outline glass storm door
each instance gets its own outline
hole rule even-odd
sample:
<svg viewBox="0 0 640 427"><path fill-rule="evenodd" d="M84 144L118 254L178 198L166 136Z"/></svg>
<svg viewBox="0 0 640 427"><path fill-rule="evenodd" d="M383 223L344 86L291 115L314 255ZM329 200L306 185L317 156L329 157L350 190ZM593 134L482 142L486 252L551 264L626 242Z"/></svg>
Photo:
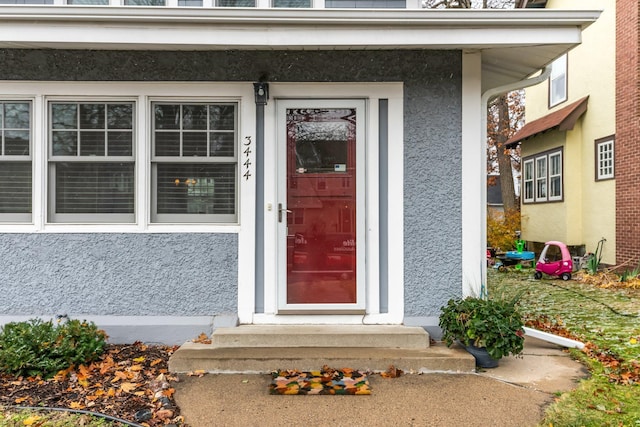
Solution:
<svg viewBox="0 0 640 427"><path fill-rule="evenodd" d="M358 169L359 159L364 152L364 101L319 100L315 101L279 101L278 109L281 155L281 165L286 166L285 176L281 177L278 216L280 243L280 268L279 305L280 311L334 311L343 313L347 310L354 312L364 310L363 279L361 275L364 250L364 230L364 196L363 172Z"/></svg>

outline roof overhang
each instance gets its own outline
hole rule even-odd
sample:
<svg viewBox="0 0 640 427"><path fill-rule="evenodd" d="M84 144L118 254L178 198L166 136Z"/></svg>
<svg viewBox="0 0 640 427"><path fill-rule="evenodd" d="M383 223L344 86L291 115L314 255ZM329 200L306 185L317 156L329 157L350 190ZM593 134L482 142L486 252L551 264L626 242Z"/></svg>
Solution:
<svg viewBox="0 0 640 427"><path fill-rule="evenodd" d="M250 9L90 6L0 6L0 48L39 49L149 50L310 50L455 49L482 52L483 90L517 81L533 74L562 54L581 43L581 31L599 17L600 11L584 10L453 10L413 9L391 10L336 9Z"/></svg>
<svg viewBox="0 0 640 427"><path fill-rule="evenodd" d="M535 136L546 131L556 129L560 131L572 130L578 120L587 110L589 96L586 96L564 107L528 123L518 132L505 143L506 148L513 148L519 143L527 139Z"/></svg>

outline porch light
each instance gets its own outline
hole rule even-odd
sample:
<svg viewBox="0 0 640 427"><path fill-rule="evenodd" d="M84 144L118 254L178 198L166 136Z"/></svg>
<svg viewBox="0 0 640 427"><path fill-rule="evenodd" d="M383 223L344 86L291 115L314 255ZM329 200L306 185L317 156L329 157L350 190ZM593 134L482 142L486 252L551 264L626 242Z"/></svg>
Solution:
<svg viewBox="0 0 640 427"><path fill-rule="evenodd" d="M255 101L256 105L266 105L269 97L268 92L268 83L263 82L253 83L254 87Z"/></svg>

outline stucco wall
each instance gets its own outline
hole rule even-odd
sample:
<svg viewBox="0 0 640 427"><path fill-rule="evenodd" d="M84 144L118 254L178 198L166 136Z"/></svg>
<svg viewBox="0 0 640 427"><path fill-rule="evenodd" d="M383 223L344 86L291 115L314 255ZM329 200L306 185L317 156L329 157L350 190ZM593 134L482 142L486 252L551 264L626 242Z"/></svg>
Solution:
<svg viewBox="0 0 640 427"><path fill-rule="evenodd" d="M0 234L0 257L2 261L0 315L161 315L165 316L182 315L196 316L217 313L236 313L237 299L237 261L234 250L237 246L237 236L233 234Z"/></svg>
<svg viewBox="0 0 640 427"><path fill-rule="evenodd" d="M405 312L407 316L436 316L446 300L461 293L461 149L461 53L456 51L343 51L321 52L284 51L160 52L29 50L0 50L0 80L71 80L102 81L106 80L149 81L256 81L260 78L273 82L296 82L403 81L405 85ZM38 235L1 235L0 258L12 266L2 278L3 287L21 282L11 293L11 302L1 301L0 311L23 312L41 304L50 309L62 307L85 311L134 315L147 313L196 315L235 310L237 282L235 258L237 250L236 237L225 235ZM155 259L175 256L174 246L180 248L182 262L170 258L161 275L152 268ZM41 246L57 256L38 255ZM96 263L104 276L90 274ZM118 248L132 247L123 258ZM134 271L131 281L127 270Z"/></svg>

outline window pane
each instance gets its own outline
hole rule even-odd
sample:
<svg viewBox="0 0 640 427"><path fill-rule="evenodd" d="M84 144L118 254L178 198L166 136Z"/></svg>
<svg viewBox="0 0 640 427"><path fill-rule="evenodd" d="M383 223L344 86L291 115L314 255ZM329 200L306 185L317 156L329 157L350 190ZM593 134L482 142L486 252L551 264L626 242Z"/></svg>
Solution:
<svg viewBox="0 0 640 427"><path fill-rule="evenodd" d="M4 155L10 156L13 155L21 155L28 156L29 154L30 140L29 131L8 130L4 132Z"/></svg>
<svg viewBox="0 0 640 427"><path fill-rule="evenodd" d="M180 129L180 105L165 105L159 104L155 106L155 123L154 125L155 129Z"/></svg>
<svg viewBox="0 0 640 427"><path fill-rule="evenodd" d="M55 129L77 129L77 104L52 104L51 106L52 128Z"/></svg>
<svg viewBox="0 0 640 427"><path fill-rule="evenodd" d="M4 103L4 129L30 129L30 103Z"/></svg>
<svg viewBox="0 0 640 427"><path fill-rule="evenodd" d="M52 136L53 140L53 148L52 152L54 156L75 156L78 154L77 149L77 132L73 131L54 131Z"/></svg>
<svg viewBox="0 0 640 427"><path fill-rule="evenodd" d="M235 154L235 133L211 133L210 135L211 143L210 156L226 156L233 157Z"/></svg>
<svg viewBox="0 0 640 427"><path fill-rule="evenodd" d="M105 129L105 104L80 104L80 129Z"/></svg>
<svg viewBox="0 0 640 427"><path fill-rule="evenodd" d="M216 3L218 7L255 7L255 0L217 0L217 3Z"/></svg>
<svg viewBox="0 0 640 427"><path fill-rule="evenodd" d="M132 145L132 132L128 132L124 131L120 132L116 131L108 132L108 156L133 156Z"/></svg>
<svg viewBox="0 0 640 427"><path fill-rule="evenodd" d="M142 6L164 6L166 1L162 0L125 0L124 3L125 5Z"/></svg>
<svg viewBox="0 0 640 427"><path fill-rule="evenodd" d="M107 120L109 129L133 129L132 120L133 122L133 104L107 104Z"/></svg>
<svg viewBox="0 0 640 427"><path fill-rule="evenodd" d="M31 197L32 173L31 162L19 162L14 161L10 162L0 162L0 213L31 213Z"/></svg>
<svg viewBox="0 0 640 427"><path fill-rule="evenodd" d="M550 157L550 175L557 175L561 173L560 155L554 155Z"/></svg>
<svg viewBox="0 0 640 427"><path fill-rule="evenodd" d="M273 0L273 7L278 8L311 8L311 0Z"/></svg>
<svg viewBox="0 0 640 427"><path fill-rule="evenodd" d="M183 135L183 156L207 156L207 132L185 132Z"/></svg>
<svg viewBox="0 0 640 427"><path fill-rule="evenodd" d="M325 0L325 8L406 8L406 0Z"/></svg>
<svg viewBox="0 0 640 427"><path fill-rule="evenodd" d="M202 0L178 0L178 6L202 6L203 4Z"/></svg>
<svg viewBox="0 0 640 427"><path fill-rule="evenodd" d="M210 115L210 130L235 130L235 105L212 105L209 107Z"/></svg>
<svg viewBox="0 0 640 427"><path fill-rule="evenodd" d="M70 5L107 5L109 4L109 0L67 0L67 4Z"/></svg>
<svg viewBox="0 0 640 427"><path fill-rule="evenodd" d="M561 179L559 176L555 176L557 177L550 178L550 191L549 196L552 197L560 197L561 195Z"/></svg>
<svg viewBox="0 0 640 427"><path fill-rule="evenodd" d="M91 163L69 162L55 164L56 171L55 176L56 183L55 187L56 191L55 213L93 214L104 213L134 213L134 163Z"/></svg>
<svg viewBox="0 0 640 427"><path fill-rule="evenodd" d="M183 129L188 130L207 130L207 105L182 105L183 125Z"/></svg>
<svg viewBox="0 0 640 427"><path fill-rule="evenodd" d="M155 156L180 156L180 132L155 132Z"/></svg>
<svg viewBox="0 0 640 427"><path fill-rule="evenodd" d="M236 168L235 164L165 164L159 163L157 167L157 214L235 214L235 182Z"/></svg>
<svg viewBox="0 0 640 427"><path fill-rule="evenodd" d="M98 132L89 132L85 131L80 133L81 142L80 145L80 156L105 156L105 135L104 131Z"/></svg>
<svg viewBox="0 0 640 427"><path fill-rule="evenodd" d="M25 4L53 4L53 0L0 0L0 4L18 4L16 5Z"/></svg>

